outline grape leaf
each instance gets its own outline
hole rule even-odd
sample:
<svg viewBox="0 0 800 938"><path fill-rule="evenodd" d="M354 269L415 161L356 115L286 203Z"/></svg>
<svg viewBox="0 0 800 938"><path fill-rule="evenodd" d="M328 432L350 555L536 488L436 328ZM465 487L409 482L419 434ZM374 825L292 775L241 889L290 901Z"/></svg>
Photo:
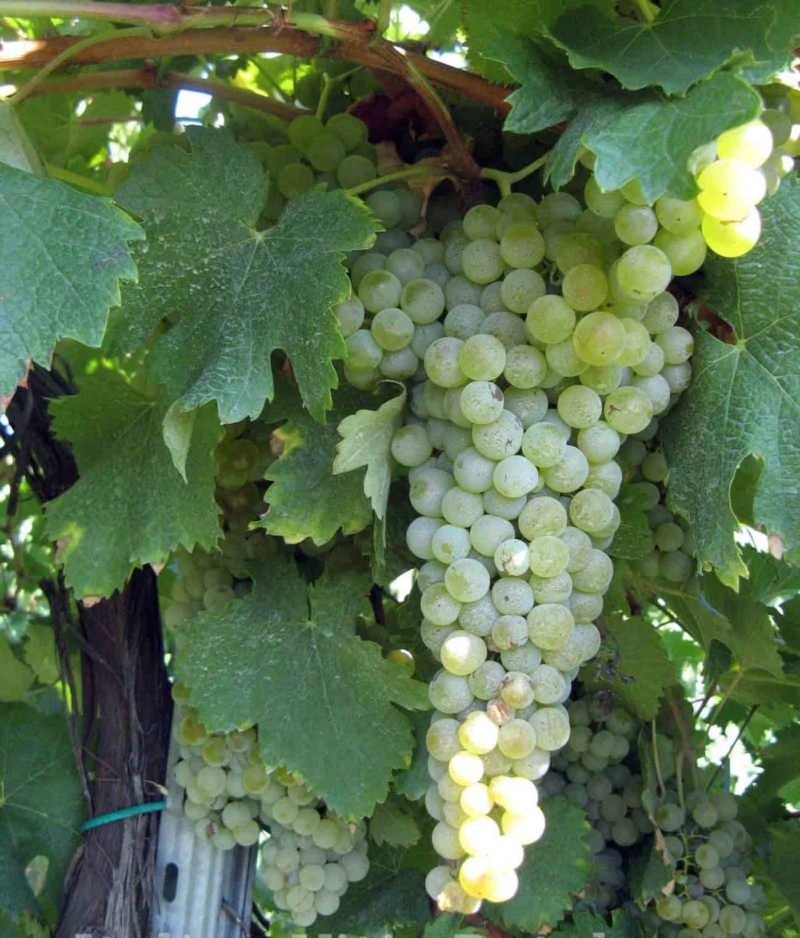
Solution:
<svg viewBox="0 0 800 938"><path fill-rule="evenodd" d="M401 386L401 393L396 397L384 403L376 410L360 410L346 417L338 426L338 432L343 439L337 446L337 453L333 466L333 474L345 473L367 466L363 487L365 495L370 499L373 511L380 520L385 519L391 481L392 464L391 441L401 422L407 395L405 386Z"/></svg>
<svg viewBox="0 0 800 938"><path fill-rule="evenodd" d="M14 919L27 910L36 909L36 901L25 877L25 869L34 857L45 854L49 861L49 870L40 901L47 908L55 911L83 813L82 796L68 734L62 713L46 715L23 704L1 704L0 709L0 865L0 907Z"/></svg>
<svg viewBox="0 0 800 938"><path fill-rule="evenodd" d="M141 276L140 283L123 291L123 312L115 321L109 347L112 352L130 351L139 346L163 318L181 312L181 320L158 341L153 351L152 378L167 385L185 411L216 399L222 423L257 417L275 391L270 356L279 347L288 354L305 404L316 419L323 422L337 378L331 359L344 357L344 342L337 329L333 306L347 297L351 287L342 262L345 252L368 247L378 224L362 202L341 191L326 192L320 185L288 203L277 225L261 233L254 228L267 195L267 178L251 148L237 144L228 132L189 128L191 154L178 147L155 148L149 161L132 168L130 179L117 189L117 201L142 219L150 243L137 254Z"/></svg>
<svg viewBox="0 0 800 938"><path fill-rule="evenodd" d="M411 709L428 708L426 686L410 679L403 667L383 658L379 647L354 635L354 620L369 584L357 570L324 576L309 589L292 562L276 558L253 570L256 583L252 593L219 616L204 613L182 631L176 667L182 681L192 688L192 700L205 723L217 730L230 729L244 722L258 723L266 730L261 739L261 751L268 764L283 765L300 776L334 810L348 818L369 817L375 804L385 799L392 771L410 764L413 744L411 725L395 704Z"/></svg>
<svg viewBox="0 0 800 938"><path fill-rule="evenodd" d="M654 21L650 24L632 18L608 17L590 5L564 15L550 29L550 36L566 50L573 68L599 68L614 75L626 89L635 90L657 84L668 94L684 95L692 85L711 76L726 64L746 62L753 66L751 80L763 81L785 68L790 59L793 40L798 33L795 5L788 0L664 0Z"/></svg>
<svg viewBox="0 0 800 938"><path fill-rule="evenodd" d="M715 639L729 648L742 670L764 670L776 677L783 676L783 662L778 652L776 631L770 619L767 608L753 600L749 581L742 581L740 592L736 594L711 573L700 577L691 577L681 585L663 583L650 586L661 594L678 622L707 652Z"/></svg>
<svg viewBox="0 0 800 938"><path fill-rule="evenodd" d="M740 79L731 74L721 74L692 90L685 98L668 99L652 91L635 95L621 92L570 70L545 55L535 43L507 34L486 52L504 64L521 85L509 98L512 108L504 129L516 133L533 133L567 120L571 122L554 147L545 174L556 189L570 180L582 145L596 154L595 177L602 190L615 190L634 178L638 179L645 195L653 201L665 193L684 200L696 196L697 188L686 161L695 148L716 138L722 131L756 117L761 108L760 97Z"/></svg>
<svg viewBox="0 0 800 938"><path fill-rule="evenodd" d="M797 887L797 872L800 867L800 822L795 819L772 825L768 830L769 836L770 852L767 866L772 879L777 885L788 903L796 925L800 928L800 894Z"/></svg>
<svg viewBox="0 0 800 938"><path fill-rule="evenodd" d="M591 877L588 863L589 847L585 835L589 828L583 811L562 797L545 800L542 807L546 820L545 833L539 841L525 848L525 860L519 871L519 889L514 897L501 905L486 904L486 915L491 921L501 922L508 928L516 928L535 933L544 925L554 926L560 922L572 904L572 896L583 889Z"/></svg>
<svg viewBox="0 0 800 938"><path fill-rule="evenodd" d="M28 626L26 630L26 640L23 653L26 663L35 673L37 678L41 684L53 684L60 678L60 670L55 645L54 633L53 629L49 624L35 623Z"/></svg>
<svg viewBox="0 0 800 938"><path fill-rule="evenodd" d="M620 512L620 524L613 541L606 551L615 559L638 560L654 549L653 536L644 507L646 497L636 489L624 484L620 491L617 501Z"/></svg>
<svg viewBox="0 0 800 938"><path fill-rule="evenodd" d="M11 394L23 378L31 359L48 367L56 341L62 337L74 338L87 345L100 346L110 307L120 304L120 279L135 281L137 274L128 243L145 237L140 226L106 200L80 193L58 181L39 178L0 162L0 215L3 219L3 237L0 243L0 269L3 275L0 290L0 398Z"/></svg>
<svg viewBox="0 0 800 938"><path fill-rule="evenodd" d="M455 938L459 935L464 934L475 933L474 929L462 927L463 916L455 913L443 913L438 915L434 921L426 925L425 929L423 933L423 938ZM478 934L484 934L481 930Z"/></svg>
<svg viewBox="0 0 800 938"><path fill-rule="evenodd" d="M369 823L369 833L372 840L380 846L385 843L395 846L409 847L418 842L421 836L421 832L415 820L407 811L400 799L390 797L386 802L377 805L374 813Z"/></svg>
<svg viewBox="0 0 800 938"><path fill-rule="evenodd" d="M52 403L56 435L70 442L77 460L80 478L70 490L46 506L47 530L52 539L62 539L60 556L65 565L67 582L79 596L107 596L122 587L132 567L165 562L179 544L190 550L197 544L209 549L215 545L219 536L218 509L214 499L215 465L212 454L221 434L213 408L207 407L198 412L186 468L188 484L178 475L161 432L168 403L142 395L115 373L102 371L87 381L78 394Z"/></svg>
<svg viewBox="0 0 800 938"><path fill-rule="evenodd" d="M74 164L76 160L88 161L107 145L110 126L106 119L128 117L134 113L134 98L121 91L95 92L81 114L76 113L76 106L80 100L78 95L60 94L29 98L20 107L20 118L31 140L43 157L59 166Z"/></svg>
<svg viewBox="0 0 800 938"><path fill-rule="evenodd" d="M738 525L730 504L730 489L739 463L753 452L765 462L753 498L756 523L783 541L785 558L793 563L800 559L800 440L797 430L800 413L800 352L796 338L800 330L800 261L796 249L796 225L800 210L800 182L788 177L763 209L764 225L761 243L751 252L733 263L711 255L705 265L705 282L700 292L702 299L735 330L736 344L725 344L706 332L698 331L694 356L694 381L662 426L663 441L671 470L668 504L692 524L699 563L712 563L722 581L736 588L740 577L747 577L747 568L734 538Z"/></svg>
<svg viewBox="0 0 800 938"><path fill-rule="evenodd" d="M493 60L493 56L486 55L489 48L506 30L511 29L517 36L530 37L542 34L564 13L585 5L586 0L462 0L463 20L467 35L471 63L486 77L496 83L511 84L508 73ZM610 13L614 10L613 0L590 0L598 10Z"/></svg>
<svg viewBox="0 0 800 938"><path fill-rule="evenodd" d="M608 634L605 639L618 652L617 676L610 682L610 686L623 706L642 720L652 720L656 716L664 689L676 680L677 676L661 641L659 631L639 617L628 617L617 615L604 618L605 628ZM606 683L596 679L591 664L585 669L584 680L588 686L597 687Z"/></svg>
<svg viewBox="0 0 800 938"><path fill-rule="evenodd" d="M341 899L339 910L332 916L321 918L307 932L313 936L335 935L339 938L386 938L387 932L411 926L420 928L430 920L430 907L425 887L425 872L405 865L409 853L403 848L385 846L370 852L370 869L366 878L358 883L351 884Z"/></svg>
<svg viewBox="0 0 800 938"><path fill-rule="evenodd" d="M666 861L664 850L659 848L656 844L654 836L648 836L640 846L640 852L632 858L630 866L628 880L632 897L638 902L644 905L670 891L674 878L674 868Z"/></svg>
<svg viewBox="0 0 800 938"><path fill-rule="evenodd" d="M0 101L0 162L8 165L18 170L37 175L43 175L44 171L40 160L35 148L29 140L19 119L17 108L6 102Z"/></svg>
<svg viewBox="0 0 800 938"><path fill-rule="evenodd" d="M369 400L369 396L345 385L335 393L329 422L321 427L303 406L299 396L289 394L289 382L280 382L278 408L268 407L263 417L266 421L286 420L276 434L283 440L284 449L281 457L272 463L265 477L272 483L264 495L270 510L256 526L265 528L270 534L281 536L289 543L296 543L310 537L316 544L326 543L341 529L346 534L352 534L365 529L372 519L372 510L365 492L365 482L361 471L335 476L332 471L340 438L336 429L337 424Z"/></svg>
<svg viewBox="0 0 800 938"><path fill-rule="evenodd" d="M412 761L410 766L396 774L394 780L394 790L413 801L421 800L430 784L430 778L427 762L427 750L425 744L425 737L430 724L430 715L425 712L411 713L411 721L413 725L416 742Z"/></svg>
<svg viewBox="0 0 800 938"><path fill-rule="evenodd" d="M35 682L35 674L28 665L16 657L6 637L0 634L0 701L10 702L22 700L27 692Z"/></svg>

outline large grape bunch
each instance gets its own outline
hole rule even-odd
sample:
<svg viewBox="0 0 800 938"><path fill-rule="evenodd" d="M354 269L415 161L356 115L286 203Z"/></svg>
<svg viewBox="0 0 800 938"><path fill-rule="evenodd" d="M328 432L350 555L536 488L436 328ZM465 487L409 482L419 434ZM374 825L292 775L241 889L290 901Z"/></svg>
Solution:
<svg viewBox="0 0 800 938"><path fill-rule="evenodd" d="M514 896L524 847L537 841L545 828L535 783L571 735L566 703L577 669L598 652L601 637L595 624L614 570L606 551L620 522L615 500L623 477L616 455L626 436L649 437L654 416L665 412L688 383L693 339L677 322L679 305L667 290L673 274L669 256L653 244L624 242L614 221L566 193L552 193L538 205L522 193L506 196L497 207L479 205L444 228L439 239L427 238L387 256L364 255L353 264L353 306L361 305L374 316L369 329L355 330L347 341L376 342L397 322L416 361L410 415L391 443L394 458L409 470L410 500L419 517L408 527L408 547L424 564L418 574L423 617L421 638L443 666L431 682L430 697L436 710L427 739L432 783L425 802L437 822L432 842L444 862L430 874L427 887L442 908L475 912L482 899L499 902ZM635 219L641 207L620 197ZM419 278L413 256L428 264Z"/></svg>
<svg viewBox="0 0 800 938"><path fill-rule="evenodd" d="M335 914L350 883L362 880L369 870L365 824L352 825L325 808L324 804L287 770L267 768L258 751L258 727L244 727L229 733L209 733L189 705L189 691L178 684L172 689L178 711L174 732L181 756L174 769L174 779L186 791L181 810L194 823L197 836L224 852L237 846L251 847L268 836L261 849L261 871L265 885L273 892L275 907L289 913L295 926L311 926L319 916Z"/></svg>

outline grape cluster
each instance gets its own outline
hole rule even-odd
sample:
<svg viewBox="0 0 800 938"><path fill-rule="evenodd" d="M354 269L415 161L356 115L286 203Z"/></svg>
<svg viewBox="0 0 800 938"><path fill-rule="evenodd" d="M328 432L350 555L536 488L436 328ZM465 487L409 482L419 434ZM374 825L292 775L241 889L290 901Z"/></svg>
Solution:
<svg viewBox="0 0 800 938"><path fill-rule="evenodd" d="M572 728L569 742L552 761L552 770L540 783L540 798L562 795L583 809L591 826L588 838L591 851L592 879L573 906L573 911L590 911L604 913L621 906L627 897L623 852L635 846L654 827L642 807L643 784L641 776L635 771L636 751L631 747L642 724L621 707L608 708L587 696L567 704Z"/></svg>
<svg viewBox="0 0 800 938"><path fill-rule="evenodd" d="M250 848L270 832L260 854L265 885L272 890L276 908L289 912L295 925L310 926L319 915L333 915L350 883L362 880L369 870L365 824L352 825L325 808L324 804L286 770L266 767L259 753L257 727L243 727L230 733L209 733L189 706L188 690L175 684L173 694L178 710L174 733L181 757L174 769L174 779L185 791L184 814L195 823L197 836L212 843L218 850L227 851L238 845Z"/></svg>
<svg viewBox="0 0 800 938"><path fill-rule="evenodd" d="M700 190L696 203L680 203L685 206L694 205L694 213L687 208L680 223L688 226L691 214L694 227L713 251L725 257L738 257L750 251L758 241L761 230L761 220L757 205L768 195L776 191L783 176L792 171L800 132L800 123L793 123L789 96L774 100L774 106L763 111L760 118L725 132L713 144L697 149L690 161Z"/></svg>
<svg viewBox="0 0 800 938"><path fill-rule="evenodd" d="M626 478L631 480L626 490L626 497L634 498L645 511L652 535L650 551L633 564L636 571L648 579L660 577L674 583L683 583L691 574L694 568L693 558L695 547L691 529L667 508L665 499L670 469L661 448L649 449L640 440L628 440L621 448L618 457Z"/></svg>
<svg viewBox="0 0 800 938"><path fill-rule="evenodd" d="M763 933L764 923L759 911L766 904L763 889L751 880L753 864L748 854L752 844L746 829L736 818L737 802L735 796L726 792L710 795L703 790L689 791L682 805L678 793L670 791L664 801L655 809L653 817L665 840L666 848L675 871L676 888L673 894L660 898L647 916L649 924L658 930L659 938L720 938L743 935L747 938L756 938Z"/></svg>
<svg viewBox="0 0 800 938"><path fill-rule="evenodd" d="M655 414L664 413L691 378L692 335L677 324L678 304L667 291L673 271L668 256L655 245L622 242L610 217L584 207L568 192L545 196L540 205L521 193L505 197L496 208L482 204L445 227L438 242L427 238L408 251L432 262L427 275L403 282L384 265L367 274L353 270L357 299L368 307L379 290L395 318L404 313L414 356L423 362L414 374L410 416L392 440L392 454L409 472L411 502L418 515L406 533L409 548L424 564L419 572L423 641L443 666L431 682L430 699L436 709L427 740L432 785L425 800L437 823L432 840L444 863L429 874L428 889L442 908L473 912L484 898L499 902L514 895L524 846L537 841L545 827L535 784L571 735L566 703L577 669L597 653L601 639L595 624L614 570L606 551L619 525L618 496L623 472L615 458L626 436L651 434Z"/></svg>

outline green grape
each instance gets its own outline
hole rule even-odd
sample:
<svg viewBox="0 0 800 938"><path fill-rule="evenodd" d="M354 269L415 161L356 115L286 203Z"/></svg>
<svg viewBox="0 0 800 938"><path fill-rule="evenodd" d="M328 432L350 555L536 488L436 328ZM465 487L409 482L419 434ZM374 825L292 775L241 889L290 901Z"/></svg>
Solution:
<svg viewBox="0 0 800 938"><path fill-rule="evenodd" d="M469 240L486 239L495 239L498 222L500 218L500 212L492 206L483 204L472 207L468 210L463 219L463 225L464 231Z"/></svg>
<svg viewBox="0 0 800 938"><path fill-rule="evenodd" d="M362 279L369 273L375 270L383 270L385 266L386 256L379 252L374 251L360 256L353 265L350 272L352 287L357 292Z"/></svg>
<svg viewBox="0 0 800 938"><path fill-rule="evenodd" d="M683 905L682 912L682 920L688 928L698 930L704 928L709 922L711 917L709 910L704 903L697 900L690 900Z"/></svg>
<svg viewBox="0 0 800 938"><path fill-rule="evenodd" d="M663 349L655 342L650 342L647 347L647 352L639 361L632 366L633 373L639 376L650 377L659 374L665 365Z"/></svg>
<svg viewBox="0 0 800 938"><path fill-rule="evenodd" d="M548 367L554 374L565 377L578 377L588 370L589 366L580 358L575 350L571 335L562 342L546 345L545 356Z"/></svg>
<svg viewBox="0 0 800 938"><path fill-rule="evenodd" d="M737 905L728 905L721 909L719 916L719 925L727 935L738 935L743 932L746 924L746 916L743 910Z"/></svg>
<svg viewBox="0 0 800 938"><path fill-rule="evenodd" d="M519 345L509 349L506 356L506 363L503 376L513 388L530 389L538 386L547 374L547 362L544 355L538 350L528 345Z"/></svg>
<svg viewBox="0 0 800 938"><path fill-rule="evenodd" d="M658 230L658 223L655 212L649 206L639 206L631 203L627 203L619 209L614 218L615 231L619 239L625 244L634 246L645 244L652 241Z"/></svg>
<svg viewBox="0 0 800 938"><path fill-rule="evenodd" d="M424 261L418 253L408 248L400 248L391 252L386 259L385 269L395 275L403 286L421 278L425 268Z"/></svg>
<svg viewBox="0 0 800 938"><path fill-rule="evenodd" d="M345 146L337 137L329 133L322 133L312 140L305 151L312 166L318 171L324 173L334 173L347 154Z"/></svg>
<svg viewBox="0 0 800 938"><path fill-rule="evenodd" d="M560 537L567 525L567 513L560 501L549 496L534 496L527 503L518 516L518 525L521 534L530 541L543 537Z"/></svg>
<svg viewBox="0 0 800 938"><path fill-rule="evenodd" d="M580 375L580 383L590 388L598 394L604 396L619 387L622 379L623 372L621 368L615 365L604 365L600 366L588 366Z"/></svg>
<svg viewBox="0 0 800 938"><path fill-rule="evenodd" d="M533 302L546 294L546 286L542 276L535 271L524 269L517 269L509 272L500 285L500 295L505 309L520 315L526 314ZM483 308L484 302L482 293L481 302Z"/></svg>
<svg viewBox="0 0 800 938"><path fill-rule="evenodd" d="M529 717L529 721L536 732L537 748L550 752L560 748L568 741L570 732L569 719L564 710L556 707L546 706L538 709Z"/></svg>
<svg viewBox="0 0 800 938"><path fill-rule="evenodd" d="M638 433L648 425L653 415L653 406L649 397L641 390L631 387L622 387L613 391L607 396L604 407L605 421L620 434L627 434Z"/></svg>
<svg viewBox="0 0 800 938"><path fill-rule="evenodd" d="M544 258L545 250L545 241L535 224L531 222L513 223L504 233L500 242L500 250L503 261L511 267L518 269L531 269L537 266Z"/></svg>
<svg viewBox="0 0 800 938"><path fill-rule="evenodd" d="M673 275L669 260L665 254L656 247L647 244L630 248L622 255L617 263L616 276L620 288L626 296L638 301L651 301L667 287Z"/></svg>
<svg viewBox="0 0 800 938"><path fill-rule="evenodd" d="M679 313L678 301L671 294L664 292L651 300L641 321L652 335L660 334L676 324Z"/></svg>
<svg viewBox="0 0 800 938"><path fill-rule="evenodd" d="M575 311L558 295L547 295L535 300L530 307L525 322L525 329L532 337L540 342L551 343L556 343L566 340L572 333L575 328L576 320Z"/></svg>
<svg viewBox="0 0 800 938"><path fill-rule="evenodd" d="M539 204L537 223L542 231L549 226L561 222L573 222L580 216L582 209L580 204L575 197L565 192L546 194Z"/></svg>
<svg viewBox="0 0 800 938"><path fill-rule="evenodd" d="M589 466L585 456L578 448L567 445L562 461L553 466L542 470L545 483L553 491L563 494L567 494L575 491L583 485L589 473Z"/></svg>
<svg viewBox="0 0 800 938"><path fill-rule="evenodd" d="M465 631L458 630L451 633L445 640L440 651L442 664L449 673L463 677L471 674L485 662L488 652L485 642L479 637ZM463 578L453 577L445 581L449 592L454 592L451 586L457 582L457 586L463 585ZM471 595L475 593L474 584L470 582L468 590L463 591ZM480 564L476 564L486 576L486 588L488 591L488 574ZM469 560L461 562L472 563L477 563Z"/></svg>
<svg viewBox="0 0 800 938"><path fill-rule="evenodd" d="M536 734L534 728L527 721L519 719L513 719L498 729L498 747L501 753L511 759L522 759L528 756L536 746Z"/></svg>
<svg viewBox="0 0 800 938"><path fill-rule="evenodd" d="M590 535L595 536L611 523L613 516L613 503L610 497L599 488L587 488L574 495L570 503L569 514L570 520L574 526Z"/></svg>
<svg viewBox="0 0 800 938"><path fill-rule="evenodd" d="M625 367L636 366L645 358L649 351L651 345L650 336L645 326L640 322L630 319L622 319L622 323L626 333L623 351L617 359L617 364Z"/></svg>
<svg viewBox="0 0 800 938"><path fill-rule="evenodd" d="M594 176L590 176L584 188L584 199L588 208L593 212L606 219L613 219L617 212L625 203L625 199L622 193L617 190L603 192L599 187Z"/></svg>
<svg viewBox="0 0 800 938"><path fill-rule="evenodd" d="M288 164L281 169L277 179L279 191L287 199L295 198L313 187L315 183L315 177L313 171L306 165L298 162Z"/></svg>
<svg viewBox="0 0 800 938"><path fill-rule="evenodd" d="M467 378L460 366L460 352L464 344L461 340L449 337L434 340L426 351L424 358L425 370L430 380L440 387L449 388L461 386L466 382Z"/></svg>
<svg viewBox="0 0 800 938"><path fill-rule="evenodd" d="M464 249L461 256L461 265L466 276L476 284L487 284L501 277L503 273L504 264L499 245L494 241L487 239L479 239L469 243Z"/></svg>
<svg viewBox="0 0 800 938"><path fill-rule="evenodd" d="M351 368L362 372L371 371L380 363L383 353L380 347L375 341L370 331L359 329L347 338L345 343L347 351L347 362Z"/></svg>
<svg viewBox="0 0 800 938"><path fill-rule="evenodd" d="M368 159L356 153L343 158L336 171L338 184L343 188L347 189L354 188L377 178L377 171L375 165Z"/></svg>
<svg viewBox="0 0 800 938"><path fill-rule="evenodd" d="M495 488L501 495L511 499L526 495L534 489L538 481L538 473L536 468L524 455L513 455L503 459L497 463L493 473L492 481Z"/></svg>
<svg viewBox="0 0 800 938"><path fill-rule="evenodd" d="M407 346L413 337L414 329L414 324L407 314L397 308L386 308L377 313L371 323L370 331L377 344L383 349L389 351L396 351Z"/></svg>
<svg viewBox="0 0 800 938"><path fill-rule="evenodd" d="M677 365L687 361L692 355L694 348L694 340L692 334L687 330L678 326L672 326L658 335L656 341L664 353L664 359L667 365Z"/></svg>
<svg viewBox="0 0 800 938"><path fill-rule="evenodd" d="M383 190L379 190L369 195L366 200L366 204L375 214L388 230L392 228L399 223L402 213L402 207L399 200L394 192Z"/></svg>
<svg viewBox="0 0 800 938"><path fill-rule="evenodd" d="M684 201L665 196L656 201L655 211L658 222L667 232L677 235L685 235L698 229L702 222L704 213L695 199Z"/></svg>
<svg viewBox="0 0 800 938"><path fill-rule="evenodd" d="M339 113L332 116L325 125L325 130L339 139L345 146L348 152L352 152L367 141L368 129L362 121L347 113Z"/></svg>
<svg viewBox="0 0 800 938"><path fill-rule="evenodd" d="M347 300L334 306L334 312L337 318L339 330L344 337L347 338L360 328L364 321L365 315L364 305L356 295L352 294Z"/></svg>
<svg viewBox="0 0 800 938"><path fill-rule="evenodd" d="M580 320L574 330L573 341L577 353L588 365L601 366L612 363L621 355L625 347L626 331L623 321L607 312L599 311L589 313Z"/></svg>
<svg viewBox="0 0 800 938"><path fill-rule="evenodd" d="M288 130L289 139L292 145L302 152L306 152L313 141L318 137L323 134L325 129L321 121L316 117L312 115L301 115L293 120L290 124Z"/></svg>
<svg viewBox="0 0 800 938"><path fill-rule="evenodd" d="M673 275L678 276L685 276L696 272L702 265L705 259L707 251L705 240L701 231L697 229L679 236L663 230L656 235L654 242L655 246L664 252L671 264Z"/></svg>
<svg viewBox="0 0 800 938"><path fill-rule="evenodd" d="M702 844L695 850L695 861L698 867L704 870L712 869L718 866L720 858L715 848L709 844Z"/></svg>
<svg viewBox="0 0 800 938"><path fill-rule="evenodd" d="M420 363L418 358L410 347L406 347L400 350L385 353L379 365L380 373L386 378L399 381L405 381L417 373Z"/></svg>
<svg viewBox="0 0 800 938"><path fill-rule="evenodd" d="M506 362L506 351L503 343L493 336L480 334L470 337L464 343L459 352L459 365L464 374L469 378L475 381L492 381L502 375Z"/></svg>
<svg viewBox="0 0 800 938"><path fill-rule="evenodd" d="M569 570L573 579L574 588L579 592L593 594L600 594L605 593L613 576L613 564L608 556L601 550L590 548L588 561L579 570Z"/></svg>
<svg viewBox="0 0 800 938"><path fill-rule="evenodd" d="M400 306L413 322L418 325L427 325L435 323L444 310L445 304L444 294L440 286L431 280L420 278L407 283L402 287Z"/></svg>
<svg viewBox="0 0 800 938"><path fill-rule="evenodd" d="M716 219L709 214L704 219L702 225L703 237L711 250L723 257L735 258L747 253L757 244L761 231L761 218L759 212L753 208L742 220L726 221Z"/></svg>
<svg viewBox="0 0 800 938"><path fill-rule="evenodd" d="M602 464L614 458L620 448L620 435L604 421L598 421L594 425L581 429L577 438L577 445L590 464Z"/></svg>
<svg viewBox="0 0 800 938"><path fill-rule="evenodd" d="M565 300L575 311L588 312L596 309L604 303L608 294L608 282L606 276L600 268L589 264L578 264L571 268L565 276L562 285L562 293Z"/></svg>
<svg viewBox="0 0 800 938"><path fill-rule="evenodd" d="M564 605L546 603L534 607L528 615L528 631L530 639L538 648L546 650L557 650L565 644L574 627L574 619L571 612Z"/></svg>
<svg viewBox="0 0 800 938"><path fill-rule="evenodd" d="M555 577L565 572L569 559L569 549L556 535L541 535L532 540L529 549L529 564L530 570L535 576L550 578Z"/></svg>
<svg viewBox="0 0 800 938"><path fill-rule="evenodd" d="M701 802L692 810L692 816L696 824L700 827L705 829L709 829L715 826L719 819L718 813L715 807L709 802ZM710 867L717 864L711 863ZM682 541L682 530L681 532L681 543ZM677 551L677 548L672 549ZM699 864L703 866L706 864Z"/></svg>
<svg viewBox="0 0 800 938"><path fill-rule="evenodd" d="M605 253L601 244L589 235L583 232L576 232L566 235L560 240L555 252L555 259L558 269L564 274L574 267L580 264L587 264L599 268L603 268L606 262Z"/></svg>
<svg viewBox="0 0 800 938"><path fill-rule="evenodd" d="M467 384L463 389L460 399L460 408L465 419L471 424L482 425L494 422L502 415L504 399L502 392L496 384L486 381L474 381Z"/></svg>
<svg viewBox="0 0 800 938"><path fill-rule="evenodd" d="M567 425L576 429L582 429L590 427L597 423L602 414L603 404L599 396L591 389L582 385L572 385L564 390L559 396L557 407L559 415Z"/></svg>
<svg viewBox="0 0 800 938"><path fill-rule="evenodd" d="M620 191L628 201L636 205L645 206L652 204L650 200L644 195L640 182L634 178L622 186Z"/></svg>
<svg viewBox="0 0 800 938"><path fill-rule="evenodd" d="M402 284L396 276L386 269L372 270L359 281L358 295L366 310L373 314L385 309L398 307L402 293Z"/></svg>
<svg viewBox="0 0 800 938"><path fill-rule="evenodd" d="M462 304L452 308L447 314L444 321L445 335L465 340L483 331L485 316L480 307L470 304Z"/></svg>
<svg viewBox="0 0 800 938"><path fill-rule="evenodd" d="M685 811L677 805L667 802L658 806L653 813L654 820L660 829L670 833L679 830L683 825L685 821Z"/></svg>
<svg viewBox="0 0 800 938"><path fill-rule="evenodd" d="M490 459L498 461L508 456L515 455L520 449L524 433L522 426L517 417L509 411L504 410L496 421L480 426L474 426L472 433L473 445L482 455Z"/></svg>

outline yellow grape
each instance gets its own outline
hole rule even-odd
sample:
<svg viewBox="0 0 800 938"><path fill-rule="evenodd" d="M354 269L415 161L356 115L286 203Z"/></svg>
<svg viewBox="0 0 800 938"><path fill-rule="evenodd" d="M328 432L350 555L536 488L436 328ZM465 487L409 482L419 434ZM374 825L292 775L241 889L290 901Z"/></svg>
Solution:
<svg viewBox="0 0 800 938"><path fill-rule="evenodd" d="M544 832L545 825L544 813L537 807L527 810L523 815L512 814L506 811L502 816L501 823L503 833L524 846L535 842L540 839Z"/></svg>
<svg viewBox="0 0 800 938"><path fill-rule="evenodd" d="M698 197L698 203L707 214L722 221L741 221L748 215L752 207L758 204L766 195L766 179L762 173L735 160L728 159L715 161L701 173L698 180L701 191Z"/></svg>
<svg viewBox="0 0 800 938"><path fill-rule="evenodd" d="M467 853L474 856L487 854L495 847L501 835L500 829L495 821L488 817L477 817L465 821L460 828L458 833L460 846Z"/></svg>
<svg viewBox="0 0 800 938"><path fill-rule="evenodd" d="M758 168L766 161L773 149L773 141L772 134L767 126L759 120L755 120L725 132L717 139L717 151L720 159L733 159L752 168Z"/></svg>
<svg viewBox="0 0 800 938"><path fill-rule="evenodd" d="M481 781L484 771L483 762L480 756L464 751L454 754L449 761L448 768L451 779L457 784L465 787Z"/></svg>
<svg viewBox="0 0 800 938"><path fill-rule="evenodd" d="M484 896L488 901L496 903L508 901L516 894L518 887L518 878L516 873L513 869L505 868L491 868L483 879L482 886Z"/></svg>
<svg viewBox="0 0 800 938"><path fill-rule="evenodd" d="M471 817L478 817L488 815L494 806L494 802L489 787L482 783L476 783L469 786L462 791L460 798L460 806L464 813Z"/></svg>
<svg viewBox="0 0 800 938"><path fill-rule="evenodd" d="M750 213L744 220L731 222L724 222L708 216L704 219L702 227L703 235L709 247L718 254L725 257L733 258L741 256L747 253L757 244L761 230L761 219L758 210L753 208Z"/></svg>

